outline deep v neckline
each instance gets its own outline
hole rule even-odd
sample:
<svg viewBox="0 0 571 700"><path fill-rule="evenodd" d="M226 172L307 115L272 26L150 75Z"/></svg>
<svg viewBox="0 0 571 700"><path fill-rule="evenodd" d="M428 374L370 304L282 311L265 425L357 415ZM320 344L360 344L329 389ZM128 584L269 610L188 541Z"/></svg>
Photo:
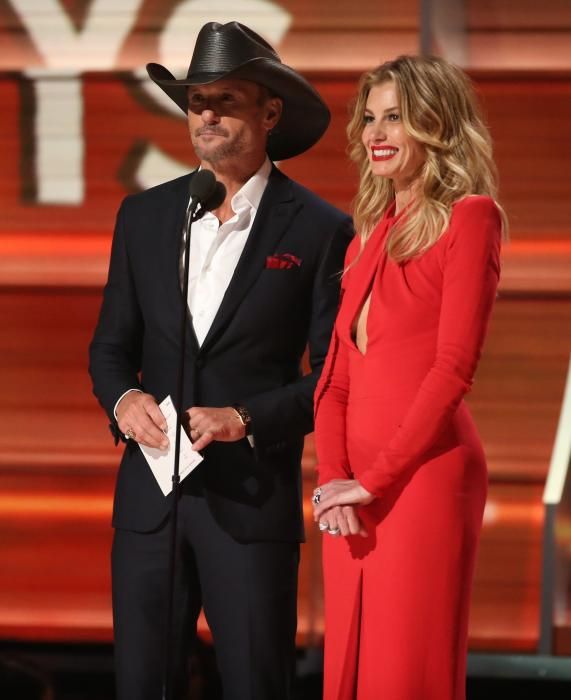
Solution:
<svg viewBox="0 0 571 700"><path fill-rule="evenodd" d="M376 273L372 278L370 287L368 289L368 293L364 298L363 303L358 307L351 324L351 331L350 336L355 349L363 358L367 355L369 337L368 330L368 324L374 284ZM364 352L359 346L358 342L359 326L361 322L361 315L366 311L366 315L362 322L364 326L365 340L366 340Z"/></svg>
<svg viewBox="0 0 571 700"><path fill-rule="evenodd" d="M353 348L363 359L368 355L370 335L368 329L369 319L374 301L373 295L377 278L386 261L386 251L384 247L389 228L400 215L394 216L395 205L394 201L388 208L363 249L359 255L369 253L370 259L365 260L366 266L363 271L363 275L368 280L358 297L358 302L354 311L350 316L349 337ZM366 318L364 322L367 341L364 353L357 345L357 333L360 316L368 302L368 306ZM367 250L367 243L372 243L371 247ZM358 263L354 271L358 273Z"/></svg>
<svg viewBox="0 0 571 700"><path fill-rule="evenodd" d="M355 309L350 318L349 334L352 345L355 351L362 357L366 357L369 344L368 322L373 302L373 294L375 285L384 255L382 248L382 244L385 238L386 229L381 235L379 230L380 240L371 252L372 259L366 261L373 269L366 268L364 271L367 282L361 291ZM361 351L357 344L357 331L360 317L368 301L367 315L364 322L366 331L367 341L365 352ZM377 252L377 245L379 248Z"/></svg>

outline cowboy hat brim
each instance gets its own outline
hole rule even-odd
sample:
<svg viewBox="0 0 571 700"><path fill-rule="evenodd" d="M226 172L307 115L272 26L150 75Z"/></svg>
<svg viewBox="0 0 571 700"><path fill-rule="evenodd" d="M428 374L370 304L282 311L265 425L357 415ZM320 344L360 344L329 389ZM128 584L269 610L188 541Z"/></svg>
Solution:
<svg viewBox="0 0 571 700"><path fill-rule="evenodd" d="M255 57L228 71L190 73L185 79L175 79L168 69L158 63L149 63L146 68L150 78L186 113L188 109L187 88L193 85L207 85L224 78L246 80L260 84L282 99L283 105L280 121L268 137L267 152L270 160L283 160L300 154L307 150L319 140L329 125L330 113L327 107L313 87L298 73L284 64L265 57Z"/></svg>

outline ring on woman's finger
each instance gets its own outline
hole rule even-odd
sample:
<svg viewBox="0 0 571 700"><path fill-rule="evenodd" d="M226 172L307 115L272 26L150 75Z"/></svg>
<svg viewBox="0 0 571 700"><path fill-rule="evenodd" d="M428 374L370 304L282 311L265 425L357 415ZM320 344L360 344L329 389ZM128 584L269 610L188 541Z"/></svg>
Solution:
<svg viewBox="0 0 571 700"><path fill-rule="evenodd" d="M337 536L339 535L341 531L340 528L334 528L332 529L328 528L327 533L333 536Z"/></svg>
<svg viewBox="0 0 571 700"><path fill-rule="evenodd" d="M319 522L319 529L322 533L323 532L329 529L329 527L327 523L325 522Z"/></svg>
<svg viewBox="0 0 571 700"><path fill-rule="evenodd" d="M136 436L136 434L134 430L130 427L129 426L125 432L125 436L130 439L135 440Z"/></svg>
<svg viewBox="0 0 571 700"><path fill-rule="evenodd" d="M322 491L322 490L319 486L314 492L312 499L312 501L314 505L318 505L320 502Z"/></svg>

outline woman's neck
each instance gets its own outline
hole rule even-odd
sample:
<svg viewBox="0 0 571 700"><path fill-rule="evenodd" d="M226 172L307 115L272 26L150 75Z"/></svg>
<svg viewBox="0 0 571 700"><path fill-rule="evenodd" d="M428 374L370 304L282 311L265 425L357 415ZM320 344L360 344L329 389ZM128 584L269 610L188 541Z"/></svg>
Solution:
<svg viewBox="0 0 571 700"><path fill-rule="evenodd" d="M419 191L421 185L420 180L417 178L407 182L394 182L395 194L395 215L400 214L411 202L416 196Z"/></svg>

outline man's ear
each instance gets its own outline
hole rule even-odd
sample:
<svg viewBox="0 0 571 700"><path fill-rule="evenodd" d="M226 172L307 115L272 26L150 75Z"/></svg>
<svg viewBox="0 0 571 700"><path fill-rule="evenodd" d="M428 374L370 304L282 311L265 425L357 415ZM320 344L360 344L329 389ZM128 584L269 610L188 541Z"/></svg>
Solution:
<svg viewBox="0 0 571 700"><path fill-rule="evenodd" d="M277 97L273 97L268 99L265 105L265 121L268 131L275 127L281 117L283 105L281 98Z"/></svg>

